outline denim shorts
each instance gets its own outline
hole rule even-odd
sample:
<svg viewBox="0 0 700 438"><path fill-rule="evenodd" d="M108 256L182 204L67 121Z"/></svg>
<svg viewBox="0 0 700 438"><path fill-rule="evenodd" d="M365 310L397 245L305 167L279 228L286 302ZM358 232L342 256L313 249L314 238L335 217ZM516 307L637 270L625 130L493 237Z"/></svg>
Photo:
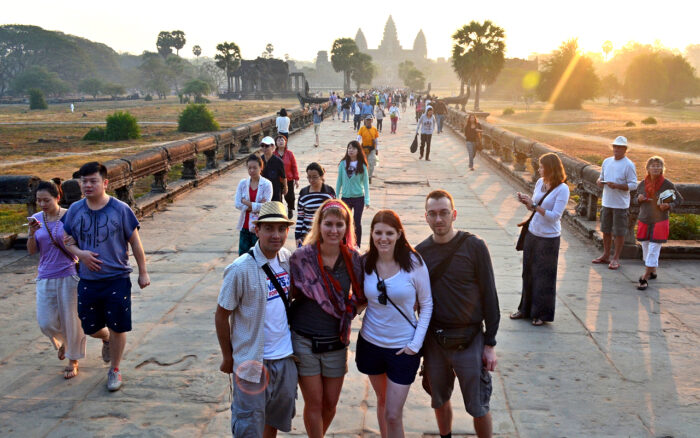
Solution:
<svg viewBox="0 0 700 438"><path fill-rule="evenodd" d="M600 215L600 228L602 233L612 233L613 236L625 236L628 229L629 209L625 208L618 208L602 207Z"/></svg>
<svg viewBox="0 0 700 438"><path fill-rule="evenodd" d="M131 331L132 327L131 314L131 282L129 277L118 277L101 280L87 280L81 279L78 284L78 313L84 333L88 335L93 334L106 326L111 330L118 333Z"/></svg>
<svg viewBox="0 0 700 438"><path fill-rule="evenodd" d="M363 338L360 333L356 347L356 362L358 370L363 374L374 375L387 374L387 378L395 383L403 385L409 385L414 382L420 363L420 354L410 355L407 354L395 355L401 349L386 348L380 347L371 343Z"/></svg>

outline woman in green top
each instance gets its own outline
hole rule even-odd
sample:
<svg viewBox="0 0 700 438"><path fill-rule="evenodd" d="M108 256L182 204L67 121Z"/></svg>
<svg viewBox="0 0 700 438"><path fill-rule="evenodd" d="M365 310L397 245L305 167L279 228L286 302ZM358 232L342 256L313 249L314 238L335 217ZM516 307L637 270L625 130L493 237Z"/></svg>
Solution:
<svg viewBox="0 0 700 438"><path fill-rule="evenodd" d="M340 162L338 170L338 177L336 185L336 194L353 210L354 224L357 245L358 249L361 245L361 234L362 230L361 223L362 214L365 206L369 207L370 203L369 185L368 164L360 143L354 140L348 143L345 156Z"/></svg>

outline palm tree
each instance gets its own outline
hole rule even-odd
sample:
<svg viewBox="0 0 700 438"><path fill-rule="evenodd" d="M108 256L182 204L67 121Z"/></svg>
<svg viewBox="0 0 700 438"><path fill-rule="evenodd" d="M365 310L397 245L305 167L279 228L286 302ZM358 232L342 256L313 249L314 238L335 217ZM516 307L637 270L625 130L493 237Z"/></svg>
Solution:
<svg viewBox="0 0 700 438"><path fill-rule="evenodd" d="M200 46L198 45L194 45L192 49L193 53L197 58L197 60L202 53L202 50Z"/></svg>
<svg viewBox="0 0 700 438"><path fill-rule="evenodd" d="M607 62L609 53L612 51L613 46L611 41L607 40L603 43L602 48L602 49L605 55L605 59Z"/></svg>
<svg viewBox="0 0 700 438"><path fill-rule="evenodd" d="M219 53L215 54L216 66L225 71L227 78L227 92L231 94L233 86L233 75L240 65L241 58L240 49L234 42L225 42L217 45L216 48Z"/></svg>
<svg viewBox="0 0 700 438"><path fill-rule="evenodd" d="M504 56L505 46L503 29L493 24L490 20L486 20L483 24L473 21L457 30L452 37L455 42L452 52L452 62L453 68L461 80L468 84L473 84L475 88L475 97L474 110L479 111L479 103L480 89L482 85L494 82L503 67L505 60Z"/></svg>
<svg viewBox="0 0 700 438"><path fill-rule="evenodd" d="M354 40L350 38L341 38L334 41L331 52L331 62L333 67L336 72L342 71L344 75L344 91L347 92L350 90L350 80L354 65L354 56L360 52Z"/></svg>

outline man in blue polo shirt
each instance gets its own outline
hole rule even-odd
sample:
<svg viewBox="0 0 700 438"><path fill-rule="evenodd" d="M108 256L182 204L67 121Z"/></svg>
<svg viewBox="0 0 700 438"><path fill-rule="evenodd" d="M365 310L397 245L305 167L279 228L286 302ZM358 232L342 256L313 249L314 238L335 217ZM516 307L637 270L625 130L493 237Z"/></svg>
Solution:
<svg viewBox="0 0 700 438"><path fill-rule="evenodd" d="M82 166L79 171L84 199L73 203L66 214L64 226L68 250L80 259L78 294L78 313L84 332L89 335L95 334L105 327L109 330L109 357L111 361L107 384L108 390L115 391L121 388L122 379L119 367L126 341L126 332L131 331L131 287L130 274L132 270L128 258L128 245L130 245L139 268L138 283L142 289L151 284L146 268L145 254L138 234L139 222L128 205L106 194L108 183L106 167L98 162L91 162Z"/></svg>

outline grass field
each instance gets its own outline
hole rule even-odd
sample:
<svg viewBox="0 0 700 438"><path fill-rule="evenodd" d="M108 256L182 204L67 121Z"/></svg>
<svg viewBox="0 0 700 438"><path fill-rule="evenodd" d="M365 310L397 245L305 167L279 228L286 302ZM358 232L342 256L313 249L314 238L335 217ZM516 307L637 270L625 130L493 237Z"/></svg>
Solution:
<svg viewBox="0 0 700 438"><path fill-rule="evenodd" d="M554 146L573 156L598 164L611 154L610 142L618 135L625 135L630 142L640 146L630 148L628 155L636 164L639 179L645 175L644 163L650 155L661 155L666 160L668 177L677 182L696 183L700 181L700 106L677 110L668 109L661 107L647 107L612 105L601 103L586 103L581 110L554 111L545 104L540 103L532 105L527 110L523 104L514 105L510 102L496 101L483 101L481 109L490 113L489 121L506 129ZM659 122L654 125L643 125L640 120L653 116ZM503 117L502 112L507 106L515 109L515 114ZM637 125L633 127L623 126L630 120Z"/></svg>

